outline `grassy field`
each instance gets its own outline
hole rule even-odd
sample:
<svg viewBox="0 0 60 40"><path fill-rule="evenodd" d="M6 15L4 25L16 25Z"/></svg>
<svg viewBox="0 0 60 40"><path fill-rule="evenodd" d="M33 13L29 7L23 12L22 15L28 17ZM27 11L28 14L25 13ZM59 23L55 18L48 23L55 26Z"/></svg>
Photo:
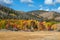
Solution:
<svg viewBox="0 0 60 40"><path fill-rule="evenodd" d="M17 31L19 32L9 31L0 31L0 40L60 40L60 32L53 32L51 31L52 32L46 31L34 32L23 32Z"/></svg>

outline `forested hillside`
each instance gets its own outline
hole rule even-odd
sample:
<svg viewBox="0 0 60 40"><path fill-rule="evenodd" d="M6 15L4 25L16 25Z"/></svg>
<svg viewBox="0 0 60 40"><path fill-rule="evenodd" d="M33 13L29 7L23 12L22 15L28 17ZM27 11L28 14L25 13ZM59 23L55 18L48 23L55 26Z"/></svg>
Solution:
<svg viewBox="0 0 60 40"><path fill-rule="evenodd" d="M55 12L51 12L42 10L37 10L26 12L25 12L14 10L10 8L6 7L2 5L0 5L0 19L33 19L41 21L43 20L47 20L47 21L51 20L60 21L60 13Z"/></svg>

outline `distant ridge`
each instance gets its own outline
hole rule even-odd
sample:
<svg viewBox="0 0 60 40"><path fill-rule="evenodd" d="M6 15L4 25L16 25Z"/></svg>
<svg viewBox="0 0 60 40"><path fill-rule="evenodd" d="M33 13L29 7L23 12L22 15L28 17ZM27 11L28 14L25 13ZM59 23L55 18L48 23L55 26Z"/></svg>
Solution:
<svg viewBox="0 0 60 40"><path fill-rule="evenodd" d="M51 20L60 21L60 13L51 11L38 10L37 10L26 12L14 10L10 8L6 7L2 5L0 5L0 19L26 19L24 20L32 19L41 21L44 20Z"/></svg>

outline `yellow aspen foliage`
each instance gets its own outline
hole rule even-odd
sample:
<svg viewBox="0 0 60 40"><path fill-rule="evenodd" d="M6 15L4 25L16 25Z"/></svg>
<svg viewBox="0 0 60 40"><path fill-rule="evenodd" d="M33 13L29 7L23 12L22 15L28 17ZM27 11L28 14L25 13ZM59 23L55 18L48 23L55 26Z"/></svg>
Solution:
<svg viewBox="0 0 60 40"><path fill-rule="evenodd" d="M16 16L16 15L12 13L9 15L15 16Z"/></svg>
<svg viewBox="0 0 60 40"><path fill-rule="evenodd" d="M53 25L52 25L51 29L56 30L57 29L57 25L55 24Z"/></svg>

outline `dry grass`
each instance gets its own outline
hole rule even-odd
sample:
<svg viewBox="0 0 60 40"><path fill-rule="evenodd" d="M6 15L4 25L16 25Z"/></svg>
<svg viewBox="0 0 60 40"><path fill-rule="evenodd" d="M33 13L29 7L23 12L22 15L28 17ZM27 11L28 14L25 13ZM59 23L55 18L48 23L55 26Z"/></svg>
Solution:
<svg viewBox="0 0 60 40"><path fill-rule="evenodd" d="M60 40L60 33L58 32L49 32L47 31L43 32L45 31L35 32L15 32L9 31L5 32L7 31L3 32L1 30L0 35L0 40Z"/></svg>

